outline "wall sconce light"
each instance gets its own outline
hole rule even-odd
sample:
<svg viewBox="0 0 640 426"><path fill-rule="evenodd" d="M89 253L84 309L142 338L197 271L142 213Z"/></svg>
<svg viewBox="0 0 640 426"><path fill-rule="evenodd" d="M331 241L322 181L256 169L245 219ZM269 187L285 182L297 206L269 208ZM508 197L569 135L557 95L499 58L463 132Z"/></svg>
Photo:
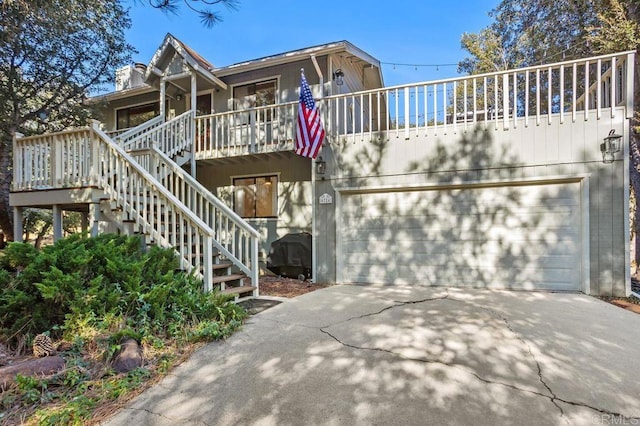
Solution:
<svg viewBox="0 0 640 426"><path fill-rule="evenodd" d="M315 164L316 170L316 174L321 176L325 175L326 171L326 163L320 155L316 160Z"/></svg>
<svg viewBox="0 0 640 426"><path fill-rule="evenodd" d="M178 102L182 101L183 97L184 96L180 93L178 93L175 98Z"/></svg>
<svg viewBox="0 0 640 426"><path fill-rule="evenodd" d="M341 86L344 84L344 74L342 70L341 69L337 69L333 74L333 80L335 81L336 85Z"/></svg>
<svg viewBox="0 0 640 426"><path fill-rule="evenodd" d="M623 136L616 134L613 128L609 133L607 137L604 138L604 142L600 144L600 150L602 154L603 158L603 163L612 163L615 158L615 153L620 151L621 147L621 140Z"/></svg>

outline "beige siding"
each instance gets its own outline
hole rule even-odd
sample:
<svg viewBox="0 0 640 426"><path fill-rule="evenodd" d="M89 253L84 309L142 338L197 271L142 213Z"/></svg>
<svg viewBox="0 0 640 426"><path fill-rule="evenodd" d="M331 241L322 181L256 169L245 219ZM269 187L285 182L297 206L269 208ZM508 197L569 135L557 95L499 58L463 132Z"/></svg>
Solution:
<svg viewBox="0 0 640 426"><path fill-rule="evenodd" d="M268 253L271 243L277 239L289 233L312 232L312 192L310 168L310 161L288 153L285 157L279 159L270 157L246 159L241 162L233 164L199 166L197 172L198 180L214 194L226 202L229 206L233 207L233 196L232 177L255 176L277 174L279 178L278 185L278 217L274 219L249 219L250 223L261 233L261 242L260 251L264 259Z"/></svg>
<svg viewBox="0 0 640 426"><path fill-rule="evenodd" d="M468 124L466 131L463 124L418 132L412 131L406 140L403 132L386 132L382 138L365 138L332 140L322 153L328 164L327 180L318 184L318 191L339 194L341 188L407 187L413 185L452 185L471 182L508 181L512 182L524 179L584 176L589 181L588 216L590 285L592 294L623 295L627 290L625 279L628 264L626 232L628 189L623 181L627 160L622 153L618 153L614 164L603 164L598 146L612 129L628 138L628 126L622 109L617 109L613 119L609 110L603 110L601 120L592 112L587 118L579 112L574 122L568 114L561 125L558 115L553 117L550 125L546 117L541 117L540 125L536 125L535 116L526 123L521 119L507 130L496 130L494 124L473 126ZM327 209L319 206L317 221L325 233L319 236L318 244L328 250L319 252L319 281L334 281L336 277L336 253L331 249L336 230L332 216Z"/></svg>

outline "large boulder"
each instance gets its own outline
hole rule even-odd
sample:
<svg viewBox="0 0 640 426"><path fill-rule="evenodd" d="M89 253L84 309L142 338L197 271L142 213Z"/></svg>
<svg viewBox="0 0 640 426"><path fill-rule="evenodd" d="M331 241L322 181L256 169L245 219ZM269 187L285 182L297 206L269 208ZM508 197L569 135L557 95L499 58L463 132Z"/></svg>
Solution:
<svg viewBox="0 0 640 426"><path fill-rule="evenodd" d="M113 369L119 373L124 373L142 366L143 360L140 347L136 339L128 338L121 343L121 348L113 363Z"/></svg>
<svg viewBox="0 0 640 426"><path fill-rule="evenodd" d="M48 376L62 371L65 367L65 362L63 358L59 356L48 356L43 358L29 359L5 366L0 368L0 389L4 390L9 386L15 382L15 378L19 374L23 376Z"/></svg>

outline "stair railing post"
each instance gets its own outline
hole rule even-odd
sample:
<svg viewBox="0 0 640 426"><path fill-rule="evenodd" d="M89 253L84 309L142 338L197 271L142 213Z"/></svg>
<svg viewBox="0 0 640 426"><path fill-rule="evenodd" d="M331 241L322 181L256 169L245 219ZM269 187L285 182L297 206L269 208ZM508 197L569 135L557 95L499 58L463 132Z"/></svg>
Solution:
<svg viewBox="0 0 640 426"><path fill-rule="evenodd" d="M258 297L259 295L259 274L258 251L258 238L252 236L250 240L251 242L251 277L252 285L256 288L253 293L253 296Z"/></svg>
<svg viewBox="0 0 640 426"><path fill-rule="evenodd" d="M100 130L100 122L97 120L92 120L92 129L95 131L92 133L91 144L91 150L87 152L88 158L84 159L91 164L90 175L89 179L92 185L96 185L99 179L100 169L100 160L99 156L100 148L99 139L95 130Z"/></svg>
<svg viewBox="0 0 640 426"><path fill-rule="evenodd" d="M212 291L213 277L213 239L211 235L204 236L203 259L203 275L204 291L208 292Z"/></svg>
<svg viewBox="0 0 640 426"><path fill-rule="evenodd" d="M155 179L159 179L159 175L158 170L159 162L157 157L155 153L159 149L157 141L153 140L151 144L151 149L149 152L149 172Z"/></svg>

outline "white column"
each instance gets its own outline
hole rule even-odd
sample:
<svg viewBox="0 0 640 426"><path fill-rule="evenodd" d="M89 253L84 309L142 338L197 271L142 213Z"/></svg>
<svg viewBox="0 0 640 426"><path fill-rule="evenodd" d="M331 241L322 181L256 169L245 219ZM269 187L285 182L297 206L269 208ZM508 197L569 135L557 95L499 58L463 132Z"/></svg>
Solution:
<svg viewBox="0 0 640 426"><path fill-rule="evenodd" d="M13 219L14 237L14 241L19 242L23 242L23 211L22 207L13 207Z"/></svg>
<svg viewBox="0 0 640 426"><path fill-rule="evenodd" d="M89 203L88 221L88 225L91 227L90 232L90 237L94 237L98 236L99 232L99 216L100 212L98 203Z"/></svg>
<svg viewBox="0 0 640 426"><path fill-rule="evenodd" d="M81 230L83 234L87 234L88 230L89 219L88 214L83 212L81 216Z"/></svg>
<svg viewBox="0 0 640 426"><path fill-rule="evenodd" d="M166 82L164 77L162 77L160 81L160 98L159 102L160 108L160 115L164 117L165 117L166 104Z"/></svg>
<svg viewBox="0 0 640 426"><path fill-rule="evenodd" d="M196 139L197 137L195 133L195 121L193 118L191 121L191 154L190 173L194 179L196 176L196 161L195 156L196 152ZM190 107L191 111L195 114L197 98L197 79L196 72L192 70L191 79L191 103Z"/></svg>
<svg viewBox="0 0 640 426"><path fill-rule="evenodd" d="M63 236L63 223L62 225L63 217L63 211L59 205L53 205L53 234L54 242L60 240Z"/></svg>

